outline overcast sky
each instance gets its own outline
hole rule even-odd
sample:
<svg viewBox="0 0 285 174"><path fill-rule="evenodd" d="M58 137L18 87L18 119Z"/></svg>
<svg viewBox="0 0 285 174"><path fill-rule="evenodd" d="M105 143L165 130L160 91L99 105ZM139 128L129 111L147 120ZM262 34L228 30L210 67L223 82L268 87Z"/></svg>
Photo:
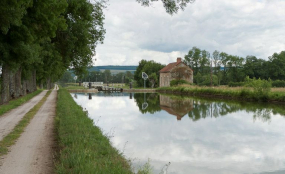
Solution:
<svg viewBox="0 0 285 174"><path fill-rule="evenodd" d="M161 2L156 2L150 7L143 7L134 0L109 0L108 7L104 10L105 16L105 26L106 32L104 44L97 47L96 61L95 66L106 65L137 65L141 59L152 60L164 64L176 61L177 57L182 57L194 46L208 51L212 54L214 50L222 51L234 55L245 57L248 55L254 55L260 58L266 59L275 52L280 52L285 49L285 0L196 0L194 4L189 4L184 11L180 11L172 16L166 13Z"/></svg>

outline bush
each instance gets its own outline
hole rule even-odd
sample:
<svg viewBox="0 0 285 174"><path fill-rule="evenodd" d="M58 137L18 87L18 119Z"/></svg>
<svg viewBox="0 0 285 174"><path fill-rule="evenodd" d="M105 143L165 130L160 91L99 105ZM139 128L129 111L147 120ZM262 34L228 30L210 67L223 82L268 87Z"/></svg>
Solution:
<svg viewBox="0 0 285 174"><path fill-rule="evenodd" d="M277 80L272 82L272 87L285 87L285 81L281 80Z"/></svg>
<svg viewBox="0 0 285 174"><path fill-rule="evenodd" d="M170 85L171 86L175 86L183 84L189 84L189 82L185 80L171 80Z"/></svg>
<svg viewBox="0 0 285 174"><path fill-rule="evenodd" d="M199 81L201 82L197 85L202 86L211 86L211 77L212 79L212 85L214 86L218 86L218 77L216 75L212 75L212 78L211 75L204 75L204 77L203 75Z"/></svg>
<svg viewBox="0 0 285 174"><path fill-rule="evenodd" d="M245 82L246 86L251 87L252 87L255 94L256 98L262 100L262 101L266 101L268 98L269 93L271 89L272 83L271 85L271 80L261 80L260 78L256 80L255 78L251 79L247 76L245 80Z"/></svg>
<svg viewBox="0 0 285 174"><path fill-rule="evenodd" d="M246 84L243 82L229 82L228 85L230 87L238 87L243 86Z"/></svg>

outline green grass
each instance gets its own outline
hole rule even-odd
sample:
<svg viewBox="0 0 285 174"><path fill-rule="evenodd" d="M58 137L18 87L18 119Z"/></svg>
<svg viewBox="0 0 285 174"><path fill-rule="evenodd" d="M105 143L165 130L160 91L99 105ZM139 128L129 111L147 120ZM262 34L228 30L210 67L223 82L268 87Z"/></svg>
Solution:
<svg viewBox="0 0 285 174"><path fill-rule="evenodd" d="M21 120L9 134L0 141L0 156L4 155L8 153L8 148L13 145L20 136L29 123L32 118L33 118L40 108L44 103L51 92L52 91L48 91L46 95L42 98L40 102L33 107Z"/></svg>
<svg viewBox="0 0 285 174"><path fill-rule="evenodd" d="M229 87L225 88L199 87L191 86L192 87L184 86L177 86L175 87L162 87L157 89L158 92L165 93L183 94L195 96L199 96L212 97L219 98L234 99L250 101L275 102L285 102L285 92L270 92L267 94L258 94L251 88L233 88Z"/></svg>
<svg viewBox="0 0 285 174"><path fill-rule="evenodd" d="M28 94L27 95L14 100L9 101L9 103L8 104L0 105L0 116L9 111L21 105L29 100L35 96L42 92L42 90L38 90L32 93Z"/></svg>
<svg viewBox="0 0 285 174"><path fill-rule="evenodd" d="M64 89L71 89L69 90L76 89L88 89L82 86L66 86L68 87L64 87Z"/></svg>
<svg viewBox="0 0 285 174"><path fill-rule="evenodd" d="M56 173L61 174L69 173L96 174L125 174L132 173L130 165L120 152L111 146L109 139L103 135L101 129L93 125L93 120L87 117L87 113L83 111L81 107L76 104L66 89L59 89L58 94L56 122L57 139L59 146L58 159L56 163Z"/></svg>

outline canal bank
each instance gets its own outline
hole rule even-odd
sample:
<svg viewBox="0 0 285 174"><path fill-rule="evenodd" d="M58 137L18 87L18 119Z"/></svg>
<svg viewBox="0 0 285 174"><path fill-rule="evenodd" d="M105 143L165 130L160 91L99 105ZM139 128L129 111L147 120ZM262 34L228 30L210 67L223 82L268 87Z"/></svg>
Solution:
<svg viewBox="0 0 285 174"><path fill-rule="evenodd" d="M232 100L251 101L265 102L278 103L284 103L285 101L285 90L283 87L282 89L278 88L273 88L267 92L261 91L263 90L257 91L253 90L252 88L244 87L209 87L187 86L179 86L177 87L163 87L156 89L156 92L168 94L182 95L195 96L210 98L215 98Z"/></svg>
<svg viewBox="0 0 285 174"><path fill-rule="evenodd" d="M56 173L110 173L119 174L123 173L125 174L132 173L131 168L129 163L118 150L112 147L108 138L104 136L100 128L96 127L92 119L88 118L88 112L78 105L75 102L68 91L64 89L60 89L58 93L56 120L56 130L58 137L59 148L57 153L58 159L56 162Z"/></svg>

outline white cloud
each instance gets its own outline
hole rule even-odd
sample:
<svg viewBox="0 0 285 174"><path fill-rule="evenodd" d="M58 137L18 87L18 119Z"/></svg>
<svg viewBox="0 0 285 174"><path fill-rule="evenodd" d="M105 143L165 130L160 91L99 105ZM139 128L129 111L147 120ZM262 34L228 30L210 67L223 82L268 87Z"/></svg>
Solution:
<svg viewBox="0 0 285 174"><path fill-rule="evenodd" d="M166 13L165 10L160 2L155 3L150 7L143 7L134 0L110 0L108 8L104 11L106 15L105 26L107 32L104 44L97 47L97 60L96 65L137 65L141 59L152 60L165 64L175 61L176 57L182 57L194 46L204 49L212 53L215 50L223 51L227 53L244 57L248 55L254 55L260 58L266 59L275 52L279 52L285 49L285 35L284 31L285 27L284 19L285 13L285 0L241 0L237 1L221 0L196 0L196 2L188 5L186 9L172 16Z"/></svg>

